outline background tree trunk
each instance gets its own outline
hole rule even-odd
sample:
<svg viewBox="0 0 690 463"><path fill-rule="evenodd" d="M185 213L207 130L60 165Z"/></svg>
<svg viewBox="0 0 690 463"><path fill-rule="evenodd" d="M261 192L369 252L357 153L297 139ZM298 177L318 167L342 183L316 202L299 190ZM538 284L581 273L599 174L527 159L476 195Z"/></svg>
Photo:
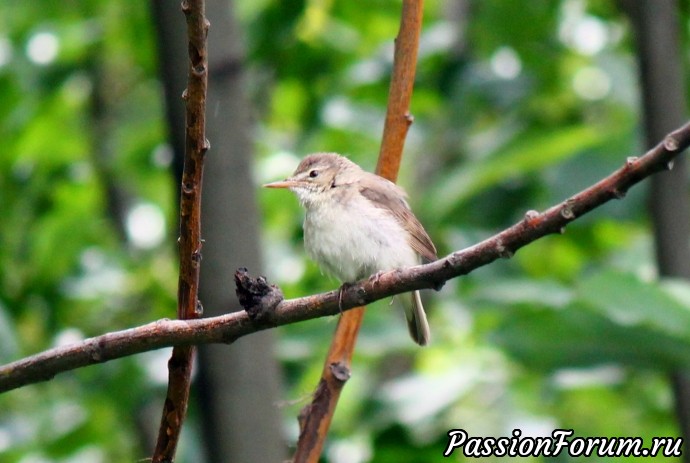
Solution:
<svg viewBox="0 0 690 463"><path fill-rule="evenodd" d="M250 106L244 94L243 75L244 55L237 24L232 15L230 3L222 0L208 0L206 10L211 26L209 36L209 84L207 104L207 134L211 147L205 165L202 207L202 236L205 240L201 276L200 299L204 307L204 316L218 315L239 307L234 292L233 274L237 267L248 267L254 273L260 272L261 262L257 204L251 174L252 152ZM205 346L199 349L199 375L194 391L199 399L201 424L209 462L258 462L281 461L285 455L281 429L280 411L275 404L279 395L280 374L274 356L274 333L264 332L239 341L230 346ZM176 160L181 159L184 119L183 108L180 99L185 83L184 18L175 2L153 0L153 4L159 39L168 115Z"/></svg>
<svg viewBox="0 0 690 463"><path fill-rule="evenodd" d="M684 84L683 55L680 45L680 12L677 0L625 0L624 5L632 20L638 49L638 58L643 100L643 114L647 147L652 146L668 132L686 120L687 110ZM687 157L682 156L677 159L673 170L655 175L651 179L649 202L650 212L653 222L658 269L661 276L690 279L690 205L687 164ZM675 395L677 413L683 436L687 439L690 435L690 376L687 371L678 371L670 375ZM690 462L686 451L683 461Z"/></svg>

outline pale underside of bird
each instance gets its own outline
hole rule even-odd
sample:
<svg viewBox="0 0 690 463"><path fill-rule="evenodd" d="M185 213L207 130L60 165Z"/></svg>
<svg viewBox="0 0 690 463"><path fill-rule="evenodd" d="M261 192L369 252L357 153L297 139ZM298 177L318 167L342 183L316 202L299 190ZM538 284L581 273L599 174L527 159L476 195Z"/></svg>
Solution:
<svg viewBox="0 0 690 463"><path fill-rule="evenodd" d="M404 190L388 180L362 169L349 159L334 153L315 153L304 158L290 178L265 185L270 188L287 188L295 193L306 212L304 223L304 242L307 253L323 270L339 279L343 283L351 283L382 271L417 265L421 263L436 260L436 250L430 238L409 207ZM412 338L420 345L426 345L430 338L429 327L418 290L413 292L403 301L409 330Z"/></svg>

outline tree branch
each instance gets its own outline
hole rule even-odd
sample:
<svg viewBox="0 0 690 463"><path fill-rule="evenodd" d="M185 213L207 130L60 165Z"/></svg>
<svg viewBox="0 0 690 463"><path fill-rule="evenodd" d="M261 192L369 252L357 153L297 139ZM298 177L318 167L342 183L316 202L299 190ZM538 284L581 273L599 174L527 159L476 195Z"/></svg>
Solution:
<svg viewBox="0 0 690 463"><path fill-rule="evenodd" d="M417 289L439 288L448 280L468 273L501 258L509 258L522 247L549 234L562 232L567 225L581 216L611 200L623 198L629 188L656 172L669 169L674 158L690 146L690 122L666 136L664 140L641 157L629 157L622 167L593 185L543 212L527 211L524 219L495 235L466 249L457 251L433 263L385 272L348 287L343 293L342 310L346 310L397 294ZM143 352L176 345L193 345L207 343L230 343L239 338L257 331L339 313L339 290L279 302L275 292L252 299L250 309L212 318L189 320L161 320L135 328L106 334L64 347L55 348L0 367L0 393L29 384L47 380L62 372Z"/></svg>
<svg viewBox="0 0 690 463"><path fill-rule="evenodd" d="M205 0L182 0L182 8L187 24L189 61L188 85L182 96L186 103L185 140L185 154L180 197L180 231L179 246L180 266L178 288L178 307L177 314L179 319L195 319L201 315L201 307L198 300L198 295L201 255L201 196L204 158L209 146L205 133L205 115L208 72L207 57L207 39L209 23L205 16ZM176 449L187 409L191 384L191 375L195 349L193 345L175 346L168 364L169 379L156 446L152 459L153 463L174 461Z"/></svg>
<svg viewBox="0 0 690 463"><path fill-rule="evenodd" d="M354 352L356 341L365 313L365 307L359 307L342 315L339 320L325 362L321 378L313 396L312 402L303 408L299 415L300 433L294 458L294 463L311 462L318 463L342 388L350 375L352 356ZM409 110L416 70L417 57L423 14L423 0L403 0L400 28L395 41L394 61L389 93L387 111L382 141L376 173L392 181L397 179L401 159L406 135L412 120Z"/></svg>

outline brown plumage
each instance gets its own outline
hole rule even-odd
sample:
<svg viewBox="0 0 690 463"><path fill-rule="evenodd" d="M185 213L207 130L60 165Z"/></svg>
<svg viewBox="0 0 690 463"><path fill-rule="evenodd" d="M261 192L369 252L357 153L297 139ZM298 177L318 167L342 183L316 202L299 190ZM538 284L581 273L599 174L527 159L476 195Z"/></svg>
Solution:
<svg viewBox="0 0 690 463"><path fill-rule="evenodd" d="M404 190L388 180L363 170L350 160L335 153L315 153L304 158L293 175L285 180L264 185L271 188L288 188L296 194L306 211L304 226L305 247L309 255L325 270L345 283L350 283L379 272L436 260L436 250L430 238L409 207ZM418 291L414 291L405 305L406 318L411 336L420 345L427 344L430 337L429 328Z"/></svg>

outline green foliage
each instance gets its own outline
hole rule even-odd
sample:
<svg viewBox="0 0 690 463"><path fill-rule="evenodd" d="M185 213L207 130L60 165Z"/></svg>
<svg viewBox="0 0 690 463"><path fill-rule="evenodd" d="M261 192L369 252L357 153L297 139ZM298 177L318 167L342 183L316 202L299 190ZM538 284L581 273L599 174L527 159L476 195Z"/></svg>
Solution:
<svg viewBox="0 0 690 463"><path fill-rule="evenodd" d="M445 431L456 426L479 430L481 435L507 435L513 426L542 429L573 425L581 435L678 435L671 401L653 399L671 394L664 379L669 369L687 366L686 299L678 298L648 278L654 261L644 216L643 187L634 189L624 201L608 205L569 227L563 235L546 238L519 251L511 262L500 262L446 285L442 293L429 296L434 345L418 352L405 344L400 319L383 303L369 308L359 343L353 380L347 386L336 419L328 461L336 461L345 447L358 456L346 461L435 461L443 448ZM416 119L408 139L401 180L411 194L412 204L442 253L464 247L522 218L528 209L541 209L564 199L621 165L627 156L642 152L637 132L637 99L630 41L618 35L626 23L612 2L473 2L468 16L453 17L442 2L428 2L412 111ZM328 72L295 71L302 54L281 48L281 60L291 63L277 72L299 74L277 81L273 100L262 140L263 166L283 166L264 180L286 176L305 152L325 149L343 152L367 168L374 168L390 70L390 39L398 13L374 2L365 11L373 23L390 14L382 29L390 32L388 37L361 32L370 29L357 13L333 3L308 3L303 14L292 12L293 25L318 16L330 35L293 36L309 43L311 53L322 53L316 64L330 60ZM283 258L297 263L304 259L296 200L265 191L262 198L271 241L280 239ZM316 382L324 347L311 352L304 345L301 355L288 357L288 378L302 397ZM309 263L302 263L303 273L289 273L272 266L273 279L289 281L288 295L295 296L337 286ZM319 321L284 330L288 344L328 343L334 325ZM603 43L592 49L576 31L583 24L604 30ZM356 31L347 45L331 43L336 26ZM275 15L284 5L267 2L265 15ZM257 52L254 57L261 65L272 65ZM291 164L285 161L285 152L294 153Z"/></svg>
<svg viewBox="0 0 690 463"><path fill-rule="evenodd" d="M528 176L542 172L547 168L594 146L601 141L601 135L596 132L594 127L588 126L558 128L552 133L544 133L544 130L526 131L518 134L515 138L508 140L484 158L472 163L465 163L446 174L437 185L431 202L434 213L444 217L453 213L457 208L465 205L480 193L495 187L502 183L515 181L517 176Z"/></svg>
<svg viewBox="0 0 690 463"><path fill-rule="evenodd" d="M441 292L427 295L434 343L421 351L409 342L398 306L384 301L370 306L355 355L353 376L344 392L323 461L440 462L448 429L461 427L476 435L507 436L515 426L537 432L571 426L581 435L678 435L667 373L690 364L687 284L656 282L650 232L644 212L644 188L635 188L627 198L580 219L562 235L549 237L520 250L512 260L499 262L448 283ZM126 224L137 204L153 205L172 230L175 220L174 186L170 177L152 21L146 3L82 0L75 2L6 2L0 5L0 133L0 361L5 362L66 342L173 315L176 281L173 239L142 247ZM471 244L522 218L528 209L542 209L580 190L641 151L635 67L627 23L611 0L475 2L463 14L455 10L458 2L427 1L412 112L416 118L409 135L401 178L414 208L443 254ZM341 151L370 170L375 166L385 111L394 37L399 26L400 2L292 1L236 1L248 51L249 88L256 108L259 182L285 177L307 151ZM165 357L138 356L61 375L54 381L0 395L0 461L137 461L151 452L141 436L157 427L142 415L152 401L156 420L162 394L153 364L164 365ZM261 192L268 276L291 298L337 287L304 257L298 202L284 192ZM286 427L296 434L295 417L316 385L335 320L318 320L280 329L279 357L285 373ZM45 54L57 40L53 58L29 53L39 37ZM604 32L601 44L583 41L598 34L577 32L582 25Z"/></svg>
<svg viewBox="0 0 690 463"><path fill-rule="evenodd" d="M3 19L0 59L0 131L4 140L0 162L0 256L0 360L7 362L60 344L142 323L171 312L175 295L175 273L171 243L158 243L154 252L137 246L126 231L126 221L133 207L142 202L157 204L162 214L173 218L173 188L166 165L156 161L155 155L164 143L162 106L155 76L154 44L146 4L128 5L86 0L64 4L43 1L0 5L0 15ZM0 461L133 461L144 456L136 429L138 413L157 386L147 373L147 364L135 358L63 375L59 381L29 387L0 396Z"/></svg>

